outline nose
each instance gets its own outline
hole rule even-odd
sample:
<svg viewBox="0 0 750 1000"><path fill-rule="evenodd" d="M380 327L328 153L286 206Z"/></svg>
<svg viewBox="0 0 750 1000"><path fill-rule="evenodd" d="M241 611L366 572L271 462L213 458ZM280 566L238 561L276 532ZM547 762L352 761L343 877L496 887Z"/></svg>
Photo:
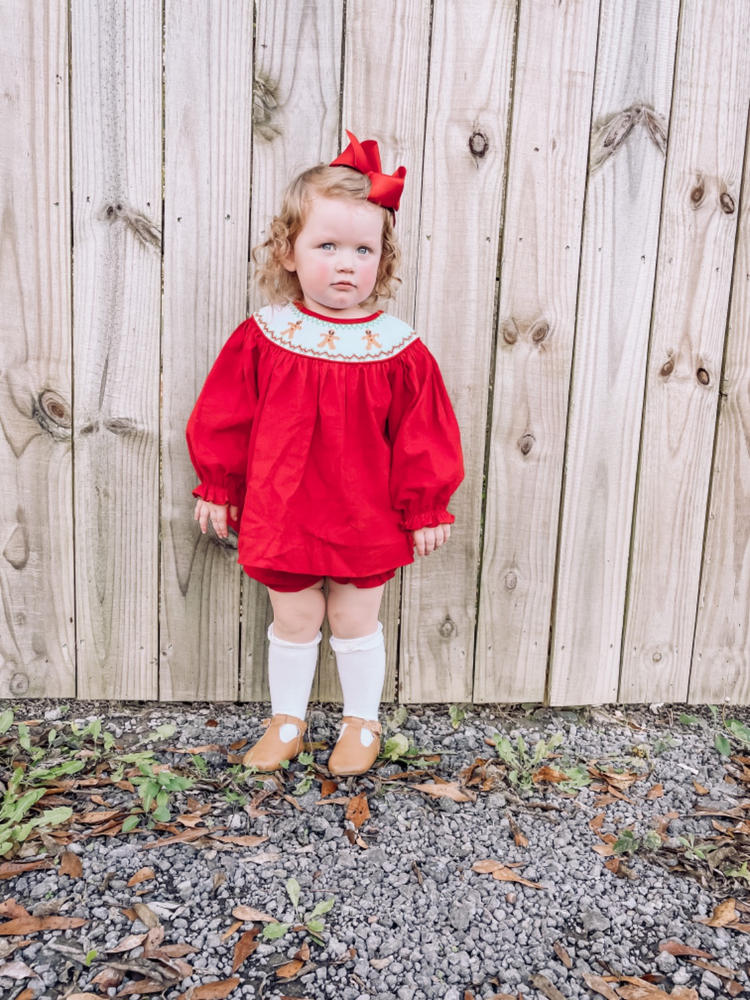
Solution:
<svg viewBox="0 0 750 1000"><path fill-rule="evenodd" d="M351 251L341 250L337 256L336 263L336 269L337 271L350 273L353 272L355 265L355 259L354 255Z"/></svg>

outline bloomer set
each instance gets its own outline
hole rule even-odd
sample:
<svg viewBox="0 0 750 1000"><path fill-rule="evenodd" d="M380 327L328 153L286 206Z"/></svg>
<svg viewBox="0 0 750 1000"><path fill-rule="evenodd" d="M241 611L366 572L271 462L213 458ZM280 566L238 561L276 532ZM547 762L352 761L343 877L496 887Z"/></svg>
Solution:
<svg viewBox="0 0 750 1000"><path fill-rule="evenodd" d="M326 576L362 587L375 587L393 576L397 568L413 562L412 530L455 521L445 507L464 475L458 427L437 363L413 329L397 318L379 311L353 320L315 314L298 302L263 308L239 325L223 348L205 383L186 430L190 455L202 483L192 492L211 502L239 507L238 560L250 576L277 590L299 590Z"/></svg>

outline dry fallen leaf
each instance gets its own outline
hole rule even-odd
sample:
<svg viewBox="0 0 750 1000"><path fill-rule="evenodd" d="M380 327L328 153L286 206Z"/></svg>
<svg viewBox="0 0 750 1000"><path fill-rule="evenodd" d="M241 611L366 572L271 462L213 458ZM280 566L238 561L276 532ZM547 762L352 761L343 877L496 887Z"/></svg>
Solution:
<svg viewBox="0 0 750 1000"><path fill-rule="evenodd" d="M134 903L133 908L138 918L145 925L149 928L157 927L160 923L160 919L156 913L145 903Z"/></svg>
<svg viewBox="0 0 750 1000"><path fill-rule="evenodd" d="M347 807L346 814L346 819L352 822L355 828L358 829L362 826L364 822L370 818L370 812L366 794L363 793L355 797L352 797Z"/></svg>
<svg viewBox="0 0 750 1000"><path fill-rule="evenodd" d="M740 919L735 906L735 899L731 897L716 905L710 917L695 917L696 920L709 926L716 927L724 927ZM2 928L0 924L0 932Z"/></svg>
<svg viewBox="0 0 750 1000"><path fill-rule="evenodd" d="M532 780L536 783L546 782L551 783L557 783L565 781L569 778L565 773L553 768L548 765L544 765L532 774Z"/></svg>
<svg viewBox="0 0 750 1000"><path fill-rule="evenodd" d="M472 871L480 873L492 874L495 879L505 881L516 882L537 889L544 889L543 885L529 881L513 871L511 867L495 860L488 859L475 863L472 867Z"/></svg>
<svg viewBox="0 0 750 1000"><path fill-rule="evenodd" d="M412 787L434 797L447 797L458 803L469 802L474 802L476 799L476 793L461 788L458 782L427 782L429 783L415 784Z"/></svg>
<svg viewBox="0 0 750 1000"><path fill-rule="evenodd" d="M128 935L119 942L112 948L107 950L110 953L120 953L128 951L140 946L146 938L145 932L140 934L132 934Z"/></svg>
<svg viewBox="0 0 750 1000"><path fill-rule="evenodd" d="M82 862L78 855L70 851L64 851L62 855L59 874L63 875L67 875L72 878L78 878L82 876L83 871Z"/></svg>
<svg viewBox="0 0 750 1000"><path fill-rule="evenodd" d="M562 944L557 940L553 945L553 949L558 957L560 959L567 969L571 969L573 963L569 954Z"/></svg>
<svg viewBox="0 0 750 1000"><path fill-rule="evenodd" d="M30 916L28 910L20 904L19 905L13 897L0 903L0 916L13 917L26 917Z"/></svg>
<svg viewBox="0 0 750 1000"><path fill-rule="evenodd" d="M709 789L702 785L697 782L698 781L693 780L694 789L698 795L703 796L709 794Z"/></svg>
<svg viewBox="0 0 750 1000"><path fill-rule="evenodd" d="M15 960L0 965L0 977L5 977L17 980L31 978L40 978L36 972L27 965L19 960Z"/></svg>
<svg viewBox="0 0 750 1000"><path fill-rule="evenodd" d="M0 864L0 880L12 878L29 871L41 869L46 869L54 867L54 862L50 859L41 859L32 861L24 861L4 862Z"/></svg>
<svg viewBox="0 0 750 1000"><path fill-rule="evenodd" d="M691 947L673 939L667 939L660 942L658 948L659 952L667 952L676 956L695 956L709 959L713 958L713 954Z"/></svg>
<svg viewBox="0 0 750 1000"><path fill-rule="evenodd" d="M233 844L237 846L250 847L255 847L267 841L270 837L263 835L241 835L237 836L221 835L215 835L210 839L225 843Z"/></svg>
<svg viewBox="0 0 750 1000"><path fill-rule="evenodd" d="M127 884L129 888L144 881L156 878L155 877L155 873L153 868L149 867L142 867L132 875Z"/></svg>
<svg viewBox="0 0 750 1000"><path fill-rule="evenodd" d="M254 928L243 933L235 945L233 958L232 973L236 972L237 970L247 958L251 954L257 949L258 945L256 938L259 932L259 928Z"/></svg>
<svg viewBox="0 0 750 1000"><path fill-rule="evenodd" d="M20 917L0 924L0 935L7 936L12 936L35 933L42 930L65 929L80 927L87 923L86 919L56 916L30 917Z"/></svg>
<svg viewBox="0 0 750 1000"><path fill-rule="evenodd" d="M583 978L588 986L594 991L609 1000L620 1000L619 996L611 986L601 977L594 974L583 972Z"/></svg>
<svg viewBox="0 0 750 1000"><path fill-rule="evenodd" d="M275 970L277 977L287 979L291 978L297 974L304 964L303 960L295 959L281 966Z"/></svg>
<svg viewBox="0 0 750 1000"><path fill-rule="evenodd" d="M232 915L237 919L243 921L255 921L270 922L274 923L278 922L276 918L262 911L240 904L233 908Z"/></svg>
<svg viewBox="0 0 750 1000"><path fill-rule="evenodd" d="M222 942L226 940L230 937L234 935L240 928L245 921L240 920L235 921L222 933L221 938Z"/></svg>
<svg viewBox="0 0 750 1000"><path fill-rule="evenodd" d="M658 798L663 797L664 793L663 785L660 783L655 783L649 790L646 795L646 799L652 800Z"/></svg>
<svg viewBox="0 0 750 1000"><path fill-rule="evenodd" d="M234 977L229 979L207 983L193 988L180 996L178 1000L218 1000L222 1000L230 994L240 983L240 978Z"/></svg>
<svg viewBox="0 0 750 1000"><path fill-rule="evenodd" d="M515 845L521 847L527 847L529 842L527 838L510 813L511 812L506 812L506 817L509 823L511 832L514 838Z"/></svg>

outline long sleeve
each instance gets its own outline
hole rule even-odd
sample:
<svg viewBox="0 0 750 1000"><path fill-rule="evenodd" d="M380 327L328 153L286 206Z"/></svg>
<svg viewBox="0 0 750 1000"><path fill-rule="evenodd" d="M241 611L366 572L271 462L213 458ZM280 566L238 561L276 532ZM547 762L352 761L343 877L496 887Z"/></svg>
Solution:
<svg viewBox="0 0 750 1000"><path fill-rule="evenodd" d="M402 513L401 527L408 531L455 521L454 516L446 510L448 503L464 476L464 470L459 428L437 363L422 341L416 341L398 356L392 383L392 395L387 422L387 432L392 448L390 487L393 506Z"/></svg>
<svg viewBox="0 0 750 1000"><path fill-rule="evenodd" d="M244 502L246 470L252 421L257 403L257 394L251 337L251 321L245 320L230 336L210 371L187 423L186 436L190 458L200 481L192 494L214 503L234 505L241 508Z"/></svg>

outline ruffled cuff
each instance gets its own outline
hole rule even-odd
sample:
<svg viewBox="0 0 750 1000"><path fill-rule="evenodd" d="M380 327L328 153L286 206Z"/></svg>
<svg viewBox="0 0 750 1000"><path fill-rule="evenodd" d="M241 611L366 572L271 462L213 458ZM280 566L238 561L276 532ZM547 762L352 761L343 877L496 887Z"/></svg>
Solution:
<svg viewBox="0 0 750 1000"><path fill-rule="evenodd" d="M427 527L436 527L441 524L451 524L455 522L455 517L445 509L433 510L415 513L402 518L401 527L407 531L412 531Z"/></svg>
<svg viewBox="0 0 750 1000"><path fill-rule="evenodd" d="M230 505L242 508L244 501L244 484L232 481L231 477L228 477L224 485L208 483L201 483L193 489L192 495L203 499L208 502L220 505Z"/></svg>

